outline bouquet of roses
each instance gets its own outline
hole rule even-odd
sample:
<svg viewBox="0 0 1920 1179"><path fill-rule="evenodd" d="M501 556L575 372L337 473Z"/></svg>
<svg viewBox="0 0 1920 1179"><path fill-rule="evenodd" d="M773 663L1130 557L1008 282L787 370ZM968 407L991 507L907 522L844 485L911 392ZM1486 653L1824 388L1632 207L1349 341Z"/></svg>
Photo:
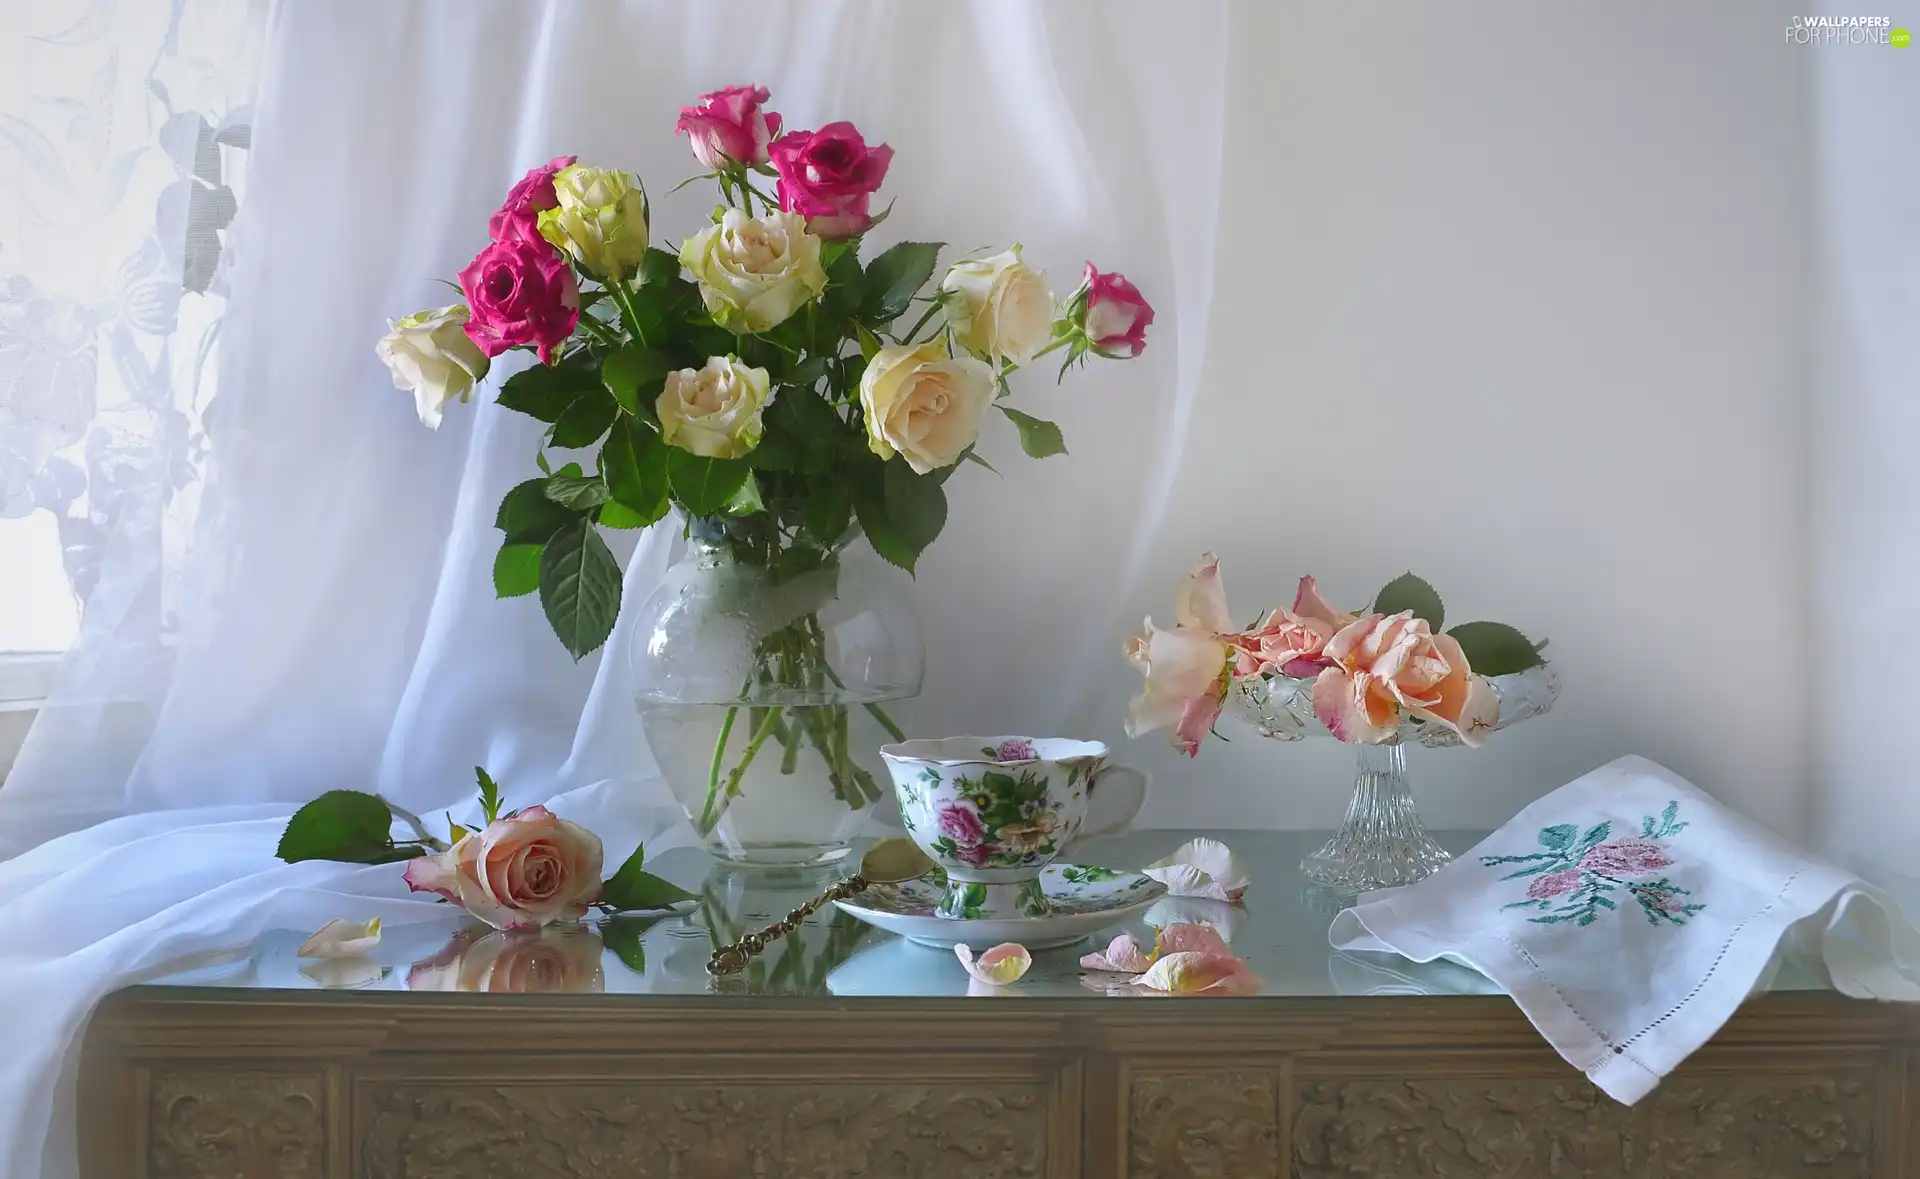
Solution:
<svg viewBox="0 0 1920 1179"><path fill-rule="evenodd" d="M1174 629L1161 629L1148 618L1145 633L1129 641L1125 653L1147 680L1126 718L1130 737L1170 726L1173 745L1194 757L1236 687L1272 712L1289 713L1296 704L1342 743L1377 744L1399 739L1403 724L1438 727L1467 745L1478 745L1500 722L1500 700L1487 680L1543 665L1542 648L1512 626L1499 622L1470 621L1443 632L1444 604L1432 585L1409 572L1386 584L1363 612L1344 611L1325 601L1313 576L1301 578L1293 606L1270 609L1244 630L1236 627L1229 612L1217 558L1209 552L1177 591ZM1300 716L1284 716L1295 735Z"/></svg>
<svg viewBox="0 0 1920 1179"><path fill-rule="evenodd" d="M844 121L786 134L764 87L734 87L704 95L677 123L721 196L709 225L668 250L652 244L647 195L636 177L562 156L525 174L489 222L489 243L457 277L465 302L401 318L376 349L432 427L450 400L466 398L497 356L513 347L534 351L539 362L504 381L498 402L547 423L538 476L510 489L499 507L495 588L502 598L538 592L548 620L577 658L606 641L619 608L621 571L598 529L646 527L677 506L700 534L786 578L829 564L853 534L863 533L881 557L909 571L945 525L947 481L961 461L972 460L989 409L998 409L1034 458L1066 451L1057 425L1009 405L1011 375L1040 356L1062 350L1062 370L1089 355L1130 359L1140 353L1153 310L1125 278L1087 266L1080 287L1058 304L1016 244L993 256L960 258L934 281L941 244L905 241L875 252L865 239L887 214L871 207L894 156ZM547 448L594 453L593 467L548 462Z"/></svg>

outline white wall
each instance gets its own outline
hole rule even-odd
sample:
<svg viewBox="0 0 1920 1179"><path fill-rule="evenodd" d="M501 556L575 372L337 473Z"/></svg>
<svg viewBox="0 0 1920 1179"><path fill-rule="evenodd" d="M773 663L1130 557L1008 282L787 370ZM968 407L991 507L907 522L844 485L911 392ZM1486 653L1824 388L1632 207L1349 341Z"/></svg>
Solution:
<svg viewBox="0 0 1920 1179"><path fill-rule="evenodd" d="M1771 825L1792 831L1805 823L1806 728L1803 408L1808 303L1806 53L1782 47L1787 10L1778 4L1312 5L1288 2L1235 6L1218 291L1205 387L1172 507L1135 610L1169 618L1173 584L1204 547L1220 551L1235 614L1251 616L1309 570L1349 605L1409 566L1440 587L1452 618L1494 617L1547 637L1567 684L1557 712L1474 753L1413 751L1426 815L1434 825L1495 826L1528 800L1623 752L1647 754ZM1278 748L1236 727L1188 764L1152 739L1134 750L1159 776L1151 822L1330 826L1344 808L1352 755L1329 742ZM1134 686L1116 663L1111 710Z"/></svg>
<svg viewBox="0 0 1920 1179"><path fill-rule="evenodd" d="M1920 67L1909 51L1822 55L1816 67L1817 205L1826 329L1813 385L1813 628L1818 669L1809 677L1819 718L1815 804L1819 843L1841 858L1920 880L1913 847L1920 828L1920 775L1906 737L1904 691L1876 687L1884 668L1905 684L1911 616L1920 599L1920 374L1912 346L1920 332L1920 130L1912 121L1920 106Z"/></svg>

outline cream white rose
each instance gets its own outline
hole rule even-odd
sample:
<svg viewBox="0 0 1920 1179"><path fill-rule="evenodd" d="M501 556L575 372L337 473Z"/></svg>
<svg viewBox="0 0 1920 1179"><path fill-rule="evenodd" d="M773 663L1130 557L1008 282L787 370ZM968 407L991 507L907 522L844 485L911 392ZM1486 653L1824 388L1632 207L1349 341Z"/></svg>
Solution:
<svg viewBox="0 0 1920 1179"><path fill-rule="evenodd" d="M971 353L998 365L1003 358L1024 366L1049 342L1053 330L1054 300L1043 276L1022 262L1018 243L1002 253L985 259L959 261L950 268L941 283L943 303L956 340Z"/></svg>
<svg viewBox="0 0 1920 1179"><path fill-rule="evenodd" d="M663 441L700 456L728 459L742 457L758 446L763 433L762 414L771 397L769 372L742 364L733 357L711 357L701 370L685 369L668 373L656 404Z"/></svg>
<svg viewBox="0 0 1920 1179"><path fill-rule="evenodd" d="M574 164L557 171L553 179L558 206L539 213L538 223L540 234L592 274L616 280L637 269L649 245L648 205L643 189L636 178L621 171Z"/></svg>
<svg viewBox="0 0 1920 1179"><path fill-rule="evenodd" d="M871 451L886 459L898 452L920 475L953 464L978 437L984 413L994 399L994 372L988 365L971 356L948 357L938 338L915 347L884 346L871 358L859 385Z"/></svg>
<svg viewBox="0 0 1920 1179"><path fill-rule="evenodd" d="M729 209L719 223L685 240L680 251L680 261L698 282L705 305L717 323L728 331L760 333L779 325L826 288L826 275L821 262L821 239L807 232L803 216L776 211L763 220L754 218L737 209Z"/></svg>
<svg viewBox="0 0 1920 1179"><path fill-rule="evenodd" d="M467 400L475 383L489 372L490 360L464 332L470 310L463 303L432 310L417 312L390 323L390 331L376 344L376 353L389 369L396 387L413 392L419 418L429 429L439 428L445 406L454 399Z"/></svg>

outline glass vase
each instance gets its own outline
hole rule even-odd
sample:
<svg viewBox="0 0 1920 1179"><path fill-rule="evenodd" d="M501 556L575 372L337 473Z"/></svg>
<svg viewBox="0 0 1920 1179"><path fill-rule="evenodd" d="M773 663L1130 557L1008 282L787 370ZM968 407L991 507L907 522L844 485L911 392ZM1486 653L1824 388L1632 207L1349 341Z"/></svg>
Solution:
<svg viewBox="0 0 1920 1179"><path fill-rule="evenodd" d="M1354 792L1342 826L1327 843L1300 863L1301 873L1311 880L1334 889L1354 892L1411 884L1433 873L1453 857L1433 840L1420 819L1406 777L1405 747L1396 740L1392 744L1358 745L1358 769Z"/></svg>
<svg viewBox="0 0 1920 1179"><path fill-rule="evenodd" d="M735 525L693 522L688 551L644 604L633 628L630 651L642 728L666 782L708 851L722 861L761 868L825 865L842 859L889 780L876 754L880 745L902 737L885 705L918 694L924 652L907 579L855 538L828 548L805 549L773 535L742 534Z"/></svg>

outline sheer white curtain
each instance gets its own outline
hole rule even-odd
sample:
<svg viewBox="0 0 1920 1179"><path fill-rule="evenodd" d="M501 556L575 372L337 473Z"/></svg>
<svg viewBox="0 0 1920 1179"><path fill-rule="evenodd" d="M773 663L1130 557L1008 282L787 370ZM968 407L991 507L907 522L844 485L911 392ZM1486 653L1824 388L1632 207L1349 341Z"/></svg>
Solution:
<svg viewBox="0 0 1920 1179"><path fill-rule="evenodd" d="M1011 432L986 439L1006 476L957 479L954 521L921 569L919 592L929 640L929 680L914 717L923 728L1064 727L1111 666L1118 611L1176 462L1199 374L1212 278L1226 38L1224 3L992 0L937 5L845 0L545 4L369 1L283 6L270 23L247 203L233 229L233 297L220 348L221 410L174 672L151 724L36 733L0 803L0 907L0 1004L30 1012L0 1070L0 1173L66 1175L72 1166L71 1045L97 997L164 959L350 913L398 921L443 915L407 898L393 870L276 862L271 847L291 806L329 787L375 788L421 813L464 804L476 762L493 768L516 805L557 797L556 810L599 828L614 855L679 838L634 722L621 634L603 656L572 664L531 601L495 602L489 582L494 504L531 466L537 424L479 401L427 433L371 353L385 318L444 299L432 278L453 274L480 246L487 214L525 167L563 152L637 171L653 187L656 237L675 241L702 220L709 197L666 190L695 167L671 128L678 104L729 81L767 83L791 127L847 118L898 152L886 193L898 202L887 233L974 248L1018 239L1066 290L1088 257L1133 276L1162 313L1146 357L1053 390L1036 377L1026 395L1065 428L1073 455L1038 465L1019 460ZM667 556L667 537L645 536L629 555L628 604L648 590Z"/></svg>

